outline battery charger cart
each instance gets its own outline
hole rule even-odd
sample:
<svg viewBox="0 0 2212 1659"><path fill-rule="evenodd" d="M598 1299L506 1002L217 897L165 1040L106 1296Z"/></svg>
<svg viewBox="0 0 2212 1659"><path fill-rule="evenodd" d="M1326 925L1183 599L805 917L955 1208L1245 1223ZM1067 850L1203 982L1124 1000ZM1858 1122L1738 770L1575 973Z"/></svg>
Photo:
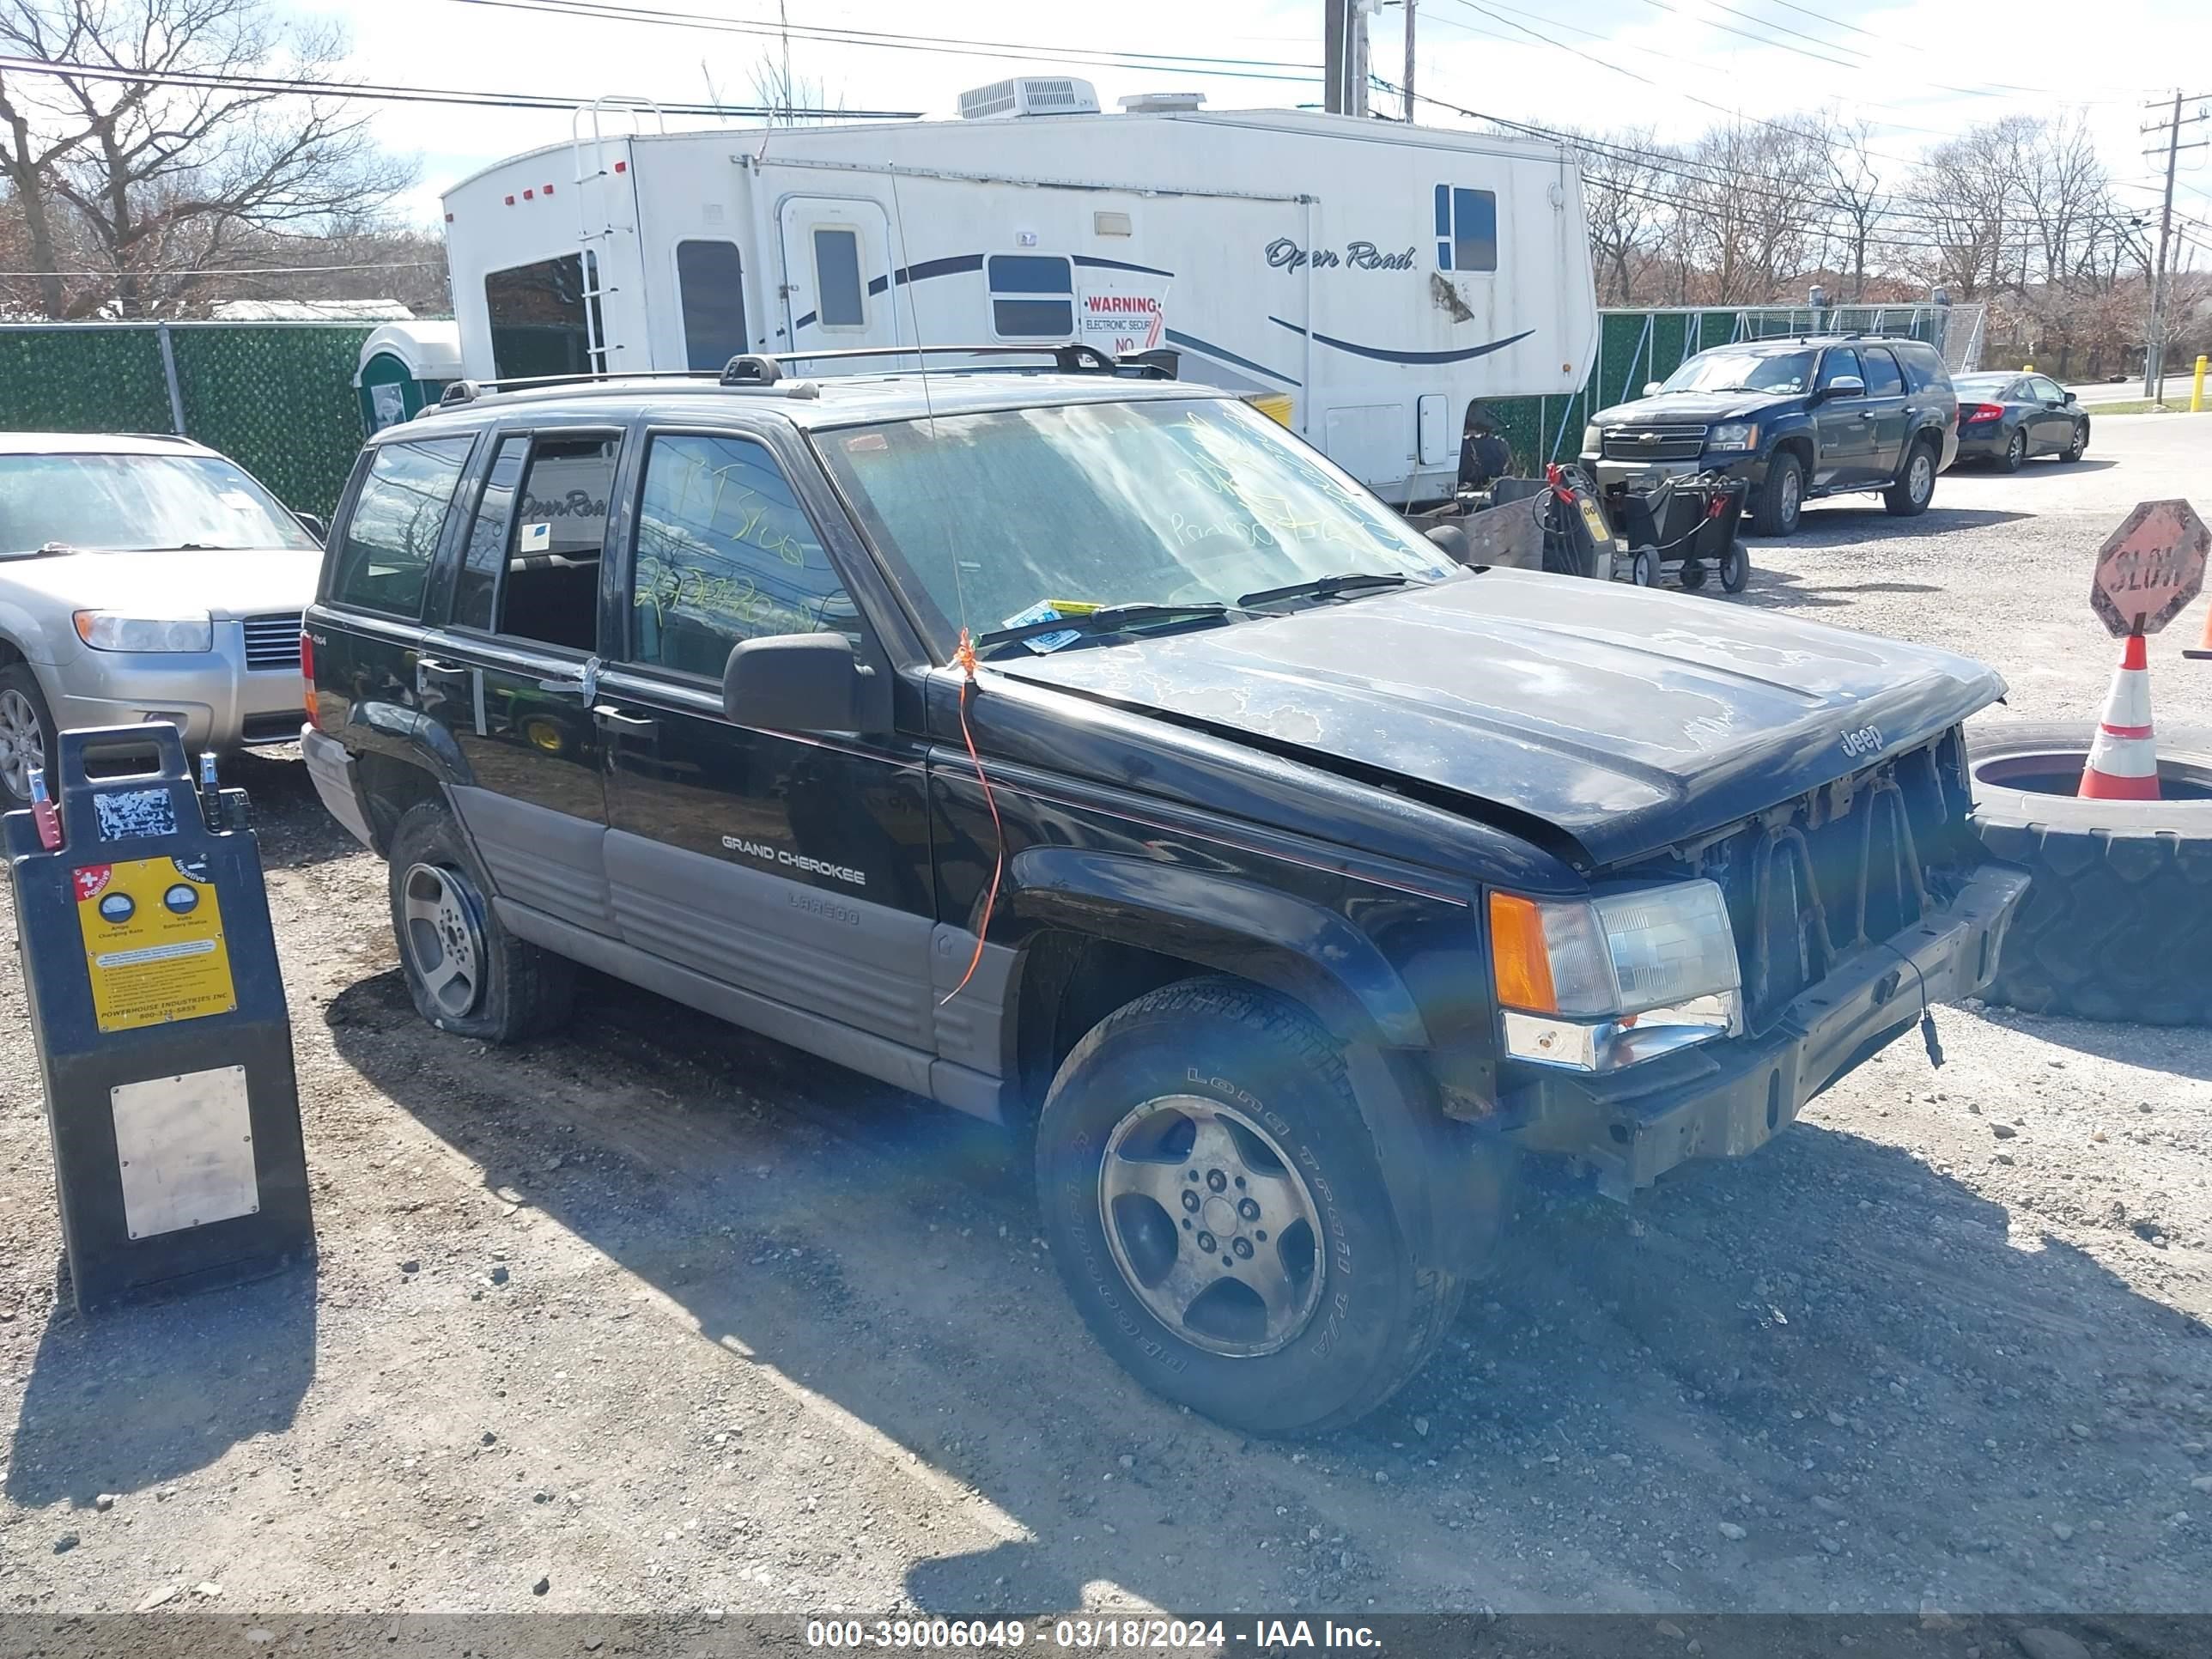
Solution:
<svg viewBox="0 0 2212 1659"><path fill-rule="evenodd" d="M1722 591L1735 595L1747 586L1751 568L1748 550L1738 534L1748 487L1746 481L1709 472L1692 475L1665 474L1615 483L1606 493L1602 501L1619 542L1613 568L1613 578L1650 587L1670 577L1686 591L1699 591L1717 573Z"/></svg>

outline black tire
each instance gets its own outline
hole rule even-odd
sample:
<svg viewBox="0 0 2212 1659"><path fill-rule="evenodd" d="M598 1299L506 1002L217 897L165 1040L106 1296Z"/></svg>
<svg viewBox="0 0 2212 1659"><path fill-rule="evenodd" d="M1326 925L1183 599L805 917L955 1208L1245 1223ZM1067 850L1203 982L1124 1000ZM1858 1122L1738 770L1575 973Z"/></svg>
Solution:
<svg viewBox="0 0 2212 1659"><path fill-rule="evenodd" d="M2027 441L2024 428L2015 428L2007 443L2007 447L1996 463L1998 469L2005 473L2015 473L2023 466L2027 457Z"/></svg>
<svg viewBox="0 0 2212 1659"><path fill-rule="evenodd" d="M1680 568L1679 579L1680 586L1685 591L1694 592L1701 590L1706 584L1708 574L1707 568L1702 561L1693 558L1685 560Z"/></svg>
<svg viewBox="0 0 2212 1659"><path fill-rule="evenodd" d="M1751 569L1749 550L1741 540L1732 542L1722 558L1720 570L1723 591L1732 595L1742 592L1747 585Z"/></svg>
<svg viewBox="0 0 2212 1659"><path fill-rule="evenodd" d="M2089 422L2084 418L2075 422L2073 434L2066 448L2062 451L2058 458L2063 463L2072 463L2079 461L2086 452L2089 435Z"/></svg>
<svg viewBox="0 0 2212 1659"><path fill-rule="evenodd" d="M1753 517L1753 531L1761 537L1784 538L1795 533L1802 518L1804 476L1803 465L1792 450L1778 450L1768 466Z"/></svg>
<svg viewBox="0 0 2212 1659"><path fill-rule="evenodd" d="M1911 517L1923 514L1933 497L1938 460L1938 450L1927 438L1916 439L1908 448L1898 477L1883 494L1885 508L1891 516Z"/></svg>
<svg viewBox="0 0 2212 1659"><path fill-rule="evenodd" d="M1036 1167L1043 1227L1070 1294L1097 1339L1122 1367L1155 1392L1244 1431L1272 1435L1321 1432L1350 1423L1379 1406L1418 1370L1455 1313L1464 1284L1460 1276L1418 1261L1386 1180L1380 1148L1407 1138L1376 1132L1352 1088L1340 1047L1297 1006L1236 979L1210 977L1176 983L1127 1003L1090 1031L1060 1066L1038 1120ZM1264 1352L1223 1352L1201 1344L1190 1317L1171 1325L1153 1308L1137 1269L1122 1266L1146 1240L1141 1208L1125 1213L1107 1187L1109 1154L1131 1123L1168 1122L1170 1173L1187 1154L1173 1144L1175 1100L1261 1130L1298 1182L1307 1214L1282 1230L1274 1247L1284 1258L1299 1225L1311 1248L1307 1279L1292 1286L1308 1310ZM1202 1198L1194 1231L1161 1202L1148 1241L1165 1250L1168 1273L1200 1265L1213 1199ZM1184 1309L1192 1316L1218 1289L1224 1311L1261 1307L1248 1285L1212 1283ZM1274 1180L1255 1176L1253 1190L1275 1206ZM1502 1182L1472 1201L1504 1205ZM1400 1173L1408 1181L1434 1180L1425 1165ZM1147 1169L1158 1166L1158 1152L1130 1158ZM1213 1183L1209 1169L1191 1196Z"/></svg>
<svg viewBox="0 0 2212 1659"><path fill-rule="evenodd" d="M419 1013L441 1030L497 1043L512 1043L549 1030L566 1018L574 1000L574 966L565 958L516 938L500 923L487 901L488 884L455 820L441 800L416 803L401 817L392 836L388 854L391 913L403 974ZM469 961L465 995L454 979L434 983L436 966L459 960L465 953Z"/></svg>
<svg viewBox="0 0 2212 1659"><path fill-rule="evenodd" d="M1631 568L1631 579L1633 585L1648 588L1657 585L1660 562L1656 553L1649 548L1638 550L1633 556Z"/></svg>
<svg viewBox="0 0 2212 1659"><path fill-rule="evenodd" d="M29 799L27 773L33 765L42 770L52 763L57 728L52 713L32 668L19 660L0 667L0 805L9 809L27 805Z"/></svg>
<svg viewBox="0 0 2212 1659"><path fill-rule="evenodd" d="M2039 757L2055 757L2077 773L2095 728L2087 723L2021 723L1970 733L1977 824L1990 853L2028 868L2034 880L2011 925L1988 1000L2033 1012L2166 1025L2212 1024L2212 729L2160 730L2157 744L2166 793L2195 793L2197 798L2149 802L2087 800L2017 787L2038 772Z"/></svg>

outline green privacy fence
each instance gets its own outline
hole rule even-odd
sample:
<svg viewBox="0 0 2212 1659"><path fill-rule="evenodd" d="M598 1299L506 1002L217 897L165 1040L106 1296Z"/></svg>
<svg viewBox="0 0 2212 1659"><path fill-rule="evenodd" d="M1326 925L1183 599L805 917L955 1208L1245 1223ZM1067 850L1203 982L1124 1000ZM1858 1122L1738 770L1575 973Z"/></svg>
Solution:
<svg viewBox="0 0 2212 1659"><path fill-rule="evenodd" d="M0 429L181 433L238 460L295 509L327 515L332 509L364 435L353 379L370 324L213 323L0 325Z"/></svg>
<svg viewBox="0 0 2212 1659"><path fill-rule="evenodd" d="M1647 381L1664 379L1686 358L1702 350L1737 341L1831 331L1913 337L1937 348L1954 374L1977 368L1983 325L1983 307L1898 304L1824 307L1724 307L1607 311L1601 313L1601 347L1589 379L1572 398L1492 399L1488 408L1513 453L1516 469L1533 471L1549 460L1572 460L1579 452L1582 432L1593 412L1638 397Z"/></svg>

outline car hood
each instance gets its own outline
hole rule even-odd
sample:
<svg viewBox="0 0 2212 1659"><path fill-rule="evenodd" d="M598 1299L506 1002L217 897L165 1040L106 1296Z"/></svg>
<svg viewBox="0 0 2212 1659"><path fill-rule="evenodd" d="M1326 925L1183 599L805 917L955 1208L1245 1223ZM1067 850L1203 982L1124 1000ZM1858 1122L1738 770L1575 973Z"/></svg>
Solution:
<svg viewBox="0 0 2212 1659"><path fill-rule="evenodd" d="M1986 665L1940 650L1762 612L1724 602L1582 580L1492 568L1439 583L1234 625L993 665L1005 672L1267 745L1390 787L1399 779L1457 798L1508 829L1533 817L1571 837L1594 865L1617 863L1731 823L1929 738L2002 696L2005 683Z"/></svg>
<svg viewBox="0 0 2212 1659"><path fill-rule="evenodd" d="M1772 410L1778 404L1790 401L1792 394L1682 392L1657 394L1601 410L1591 417L1591 423L1601 425L1631 424L1661 424L1679 422L1711 422L1750 418Z"/></svg>
<svg viewBox="0 0 2212 1659"><path fill-rule="evenodd" d="M321 560L320 550L281 548L193 551L94 551L0 559L0 594L62 610L112 610L161 617L204 611L219 619L304 609L314 595Z"/></svg>

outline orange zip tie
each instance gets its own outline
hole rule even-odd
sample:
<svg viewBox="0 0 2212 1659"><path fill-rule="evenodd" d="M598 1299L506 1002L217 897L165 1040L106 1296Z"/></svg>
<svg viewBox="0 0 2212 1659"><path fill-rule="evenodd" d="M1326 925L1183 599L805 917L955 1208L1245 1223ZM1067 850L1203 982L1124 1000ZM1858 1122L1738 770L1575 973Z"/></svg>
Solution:
<svg viewBox="0 0 2212 1659"><path fill-rule="evenodd" d="M942 1008L966 988L981 963L990 920L1001 883L1005 861L1005 839L1003 825L994 796L973 738L968 720L967 706L969 693L976 680L977 659L967 628L962 628L952 663L964 672L958 707L963 740L994 821L997 846L994 869L981 909L975 949L960 981L937 1005Z"/></svg>

